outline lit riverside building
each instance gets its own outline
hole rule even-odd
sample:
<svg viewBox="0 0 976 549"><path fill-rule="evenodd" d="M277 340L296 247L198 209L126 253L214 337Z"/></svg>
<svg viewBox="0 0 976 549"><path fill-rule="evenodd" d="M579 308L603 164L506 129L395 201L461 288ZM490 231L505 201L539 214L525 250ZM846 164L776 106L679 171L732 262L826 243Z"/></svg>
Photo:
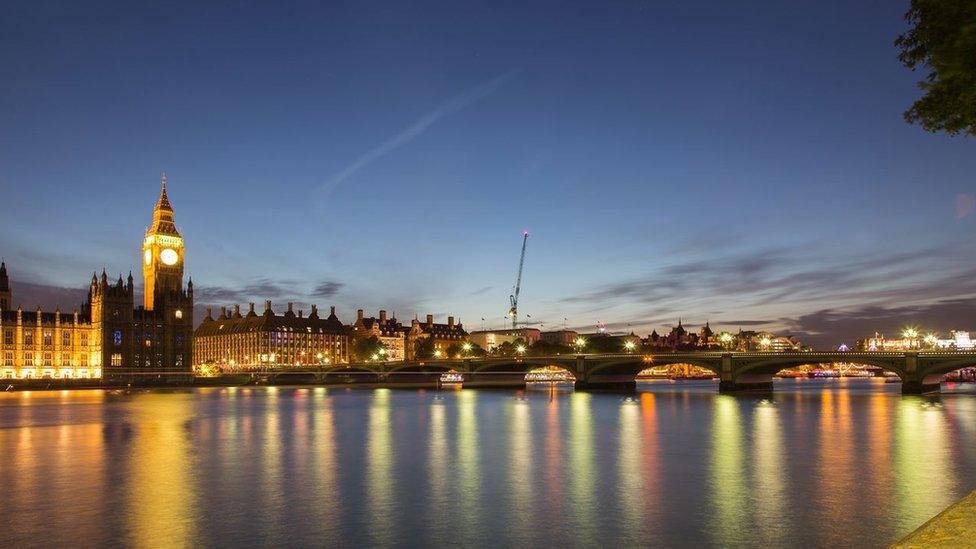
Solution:
<svg viewBox="0 0 976 549"><path fill-rule="evenodd" d="M143 270L146 296L143 306L134 309L134 284L131 272L125 282L120 275L114 283L110 282L104 269L100 278L93 274L90 281L88 301L72 313L13 310L7 310L13 300L5 265L0 266L0 375L6 378L95 378L116 370L148 370L190 372L192 363L192 316L193 297L192 280L184 288L182 279L184 252L183 240L174 223L173 210L168 199L165 174L162 178L160 196L154 209L153 222L143 240Z"/></svg>
<svg viewBox="0 0 976 549"><path fill-rule="evenodd" d="M266 301L264 312L257 315L252 302L246 315L241 315L239 305L230 314L225 307L216 319L212 317L212 311L208 309L206 317L194 333L194 357L197 365L219 365L224 367L245 369L256 366L265 368L286 365L318 365L347 363L350 331L336 316L334 306L327 318L320 318L316 306L312 305L311 313L306 317L301 310L296 315L291 302L283 315L273 313L271 301Z"/></svg>

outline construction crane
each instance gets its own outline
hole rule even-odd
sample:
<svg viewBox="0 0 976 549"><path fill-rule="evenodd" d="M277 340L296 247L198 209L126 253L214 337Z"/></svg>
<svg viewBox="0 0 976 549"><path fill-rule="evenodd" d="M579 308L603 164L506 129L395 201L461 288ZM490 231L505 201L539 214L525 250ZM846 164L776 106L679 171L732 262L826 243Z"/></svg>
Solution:
<svg viewBox="0 0 976 549"><path fill-rule="evenodd" d="M522 277L527 241L529 235L528 231L523 231L523 240L516 281L513 292L510 296L510 306L509 315L512 321L512 328L516 330L518 322L518 302Z"/></svg>

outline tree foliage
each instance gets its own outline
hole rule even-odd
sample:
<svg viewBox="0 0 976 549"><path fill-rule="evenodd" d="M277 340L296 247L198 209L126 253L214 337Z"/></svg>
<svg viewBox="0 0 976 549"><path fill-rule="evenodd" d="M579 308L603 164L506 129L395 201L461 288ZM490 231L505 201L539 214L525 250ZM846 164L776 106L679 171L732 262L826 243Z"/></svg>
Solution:
<svg viewBox="0 0 976 549"><path fill-rule="evenodd" d="M896 40L895 45L900 49L899 60L910 69L926 68L928 72L925 79L918 84L925 94L903 114L907 122L920 125L929 132L944 131L952 135L960 133L976 136L976 0L913 0L905 18L912 28Z"/></svg>
<svg viewBox="0 0 976 549"><path fill-rule="evenodd" d="M380 341L377 336L370 336L372 337L355 340L352 346L352 354L356 361L367 361L374 355L379 355L379 351L385 347Z"/></svg>
<svg viewBox="0 0 976 549"><path fill-rule="evenodd" d="M418 359L431 359L434 355L435 346L433 338L429 337L424 337L416 340L414 343L414 357Z"/></svg>

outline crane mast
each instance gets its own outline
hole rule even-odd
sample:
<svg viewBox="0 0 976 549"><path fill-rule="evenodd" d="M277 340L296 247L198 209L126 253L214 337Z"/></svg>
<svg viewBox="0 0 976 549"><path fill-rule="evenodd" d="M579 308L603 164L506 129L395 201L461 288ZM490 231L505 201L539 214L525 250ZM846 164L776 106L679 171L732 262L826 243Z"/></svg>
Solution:
<svg viewBox="0 0 976 549"><path fill-rule="evenodd" d="M510 296L510 306L509 315L512 321L512 328L516 330L518 321L518 302L522 277L527 241L529 235L528 231L523 231L523 240L516 281L513 292Z"/></svg>

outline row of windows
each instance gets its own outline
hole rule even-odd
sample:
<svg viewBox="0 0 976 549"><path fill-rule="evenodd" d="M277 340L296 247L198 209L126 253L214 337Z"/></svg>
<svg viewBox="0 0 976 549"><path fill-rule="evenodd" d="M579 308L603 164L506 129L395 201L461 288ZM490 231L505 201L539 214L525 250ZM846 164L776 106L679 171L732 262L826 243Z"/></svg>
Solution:
<svg viewBox="0 0 976 549"><path fill-rule="evenodd" d="M87 354L80 354L78 361L72 361L70 353L61 353L60 365L66 366L70 365L75 366L83 366L87 367L89 364L89 358ZM39 356L42 366L53 366L54 355L51 353L44 353ZM13 352L4 352L3 359L4 366L14 366L15 361ZM29 365L38 365L35 359L34 353L30 352L24 352L24 364Z"/></svg>
<svg viewBox="0 0 976 549"><path fill-rule="evenodd" d="M43 330L41 336L41 341L43 346L52 346L54 339L54 332L51 330ZM26 328L23 332L23 343L25 346L34 345L35 337L34 339L35 330ZM3 333L3 340L5 345L14 345L15 341L15 333L13 328L6 328ZM61 345L66 347L72 345L72 331L68 330L61 331ZM88 331L82 331L79 338L80 344L84 346L88 344Z"/></svg>

